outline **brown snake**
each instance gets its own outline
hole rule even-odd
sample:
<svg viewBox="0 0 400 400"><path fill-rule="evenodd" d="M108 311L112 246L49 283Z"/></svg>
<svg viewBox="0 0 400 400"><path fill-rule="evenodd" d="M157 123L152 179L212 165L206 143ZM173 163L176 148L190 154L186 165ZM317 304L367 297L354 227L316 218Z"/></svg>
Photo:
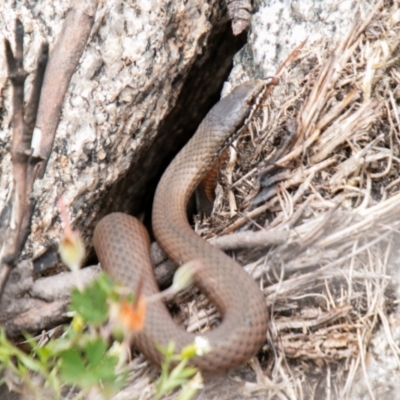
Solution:
<svg viewBox="0 0 400 400"><path fill-rule="evenodd" d="M186 203L204 175L221 152L245 126L266 89L266 85L261 81L249 81L236 88L212 108L192 138L176 157L166 170L157 188L153 206L153 230L158 243L177 265L199 258L205 266L196 275L196 285L215 304L222 316L222 322L218 327L203 336L209 343L212 351L202 356L196 356L191 363L205 372L219 372L240 366L256 354L266 339L268 315L263 294L254 281L239 264L198 236L189 225L186 215ZM147 296L160 292L154 277L149 254L149 236L143 225L136 218L120 213L113 213L102 219L95 229L94 244L101 265L116 281L136 290L140 274L144 275L143 294ZM149 359L160 366L163 358L155 344L166 346L173 339L177 353L200 335L190 334L174 323L163 301L148 303L143 331L135 335L135 345Z"/></svg>

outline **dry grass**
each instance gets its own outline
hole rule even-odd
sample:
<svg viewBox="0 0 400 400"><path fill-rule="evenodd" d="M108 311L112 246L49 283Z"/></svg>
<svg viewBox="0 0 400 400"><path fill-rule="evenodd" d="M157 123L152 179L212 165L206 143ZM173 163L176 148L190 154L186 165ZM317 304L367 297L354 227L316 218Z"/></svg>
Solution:
<svg viewBox="0 0 400 400"><path fill-rule="evenodd" d="M288 238L283 244L238 251L234 255L260 283L268 302L271 315L268 343L253 366L256 378L250 383L245 377L230 379L230 384L236 379L242 379L241 393L251 397L289 399L350 398L356 374L364 373L368 392L373 399L374 395L366 373L366 356L369 343L377 328L382 322L389 346L387 351L395 356L399 367L400 349L391 335L388 318L396 303L391 286L391 254L400 225L400 116L397 104L400 97L400 51L400 12L387 6L381 9L378 5L368 18L357 18L349 34L335 47L322 42L305 48L281 75L279 84L245 134L238 141L222 171L220 193L211 218L197 222L197 230L208 238L237 231L282 230L287 232ZM190 330L208 330L217 320L216 310L200 297L186 305L186 321ZM148 393L141 392L141 398L152 398L148 384L153 370L145 363L139 369L140 357L132 370L134 386L147 387ZM240 398L235 386L227 396L217 391L227 387L226 382L211 395L202 398Z"/></svg>
<svg viewBox="0 0 400 400"><path fill-rule="evenodd" d="M400 232L400 118L397 104L400 97L399 49L400 39L399 12L386 6L383 10L375 9L367 19L356 18L350 33L330 52L320 53L323 44L305 49L282 75L279 85L245 135L239 139L222 173L223 193L209 221L199 223L198 229L207 237L230 233L237 230L250 231L281 229L288 232L289 239L281 245L240 251L235 255L255 278L259 279L271 310L269 340L260 363L264 372L259 374L254 393L262 393L269 398L348 398L357 372L366 370L365 358L371 338L380 323L384 322L394 307L390 275L390 257L394 239ZM398 358L400 350L386 328L391 351ZM369 387L370 394L373 399L373 388Z"/></svg>

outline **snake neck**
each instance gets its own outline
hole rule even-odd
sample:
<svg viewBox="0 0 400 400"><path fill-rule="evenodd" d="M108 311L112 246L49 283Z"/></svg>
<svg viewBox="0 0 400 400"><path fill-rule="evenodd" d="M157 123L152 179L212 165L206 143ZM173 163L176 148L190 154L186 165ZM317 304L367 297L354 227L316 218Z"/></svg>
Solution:
<svg viewBox="0 0 400 400"><path fill-rule="evenodd" d="M222 150L229 146L233 140L243 129L247 124L267 89L262 81L249 81L235 89L231 94L224 98L212 108L200 125L195 134L167 168L157 188L153 206L153 230L157 240L171 258L175 258L168 247L171 242L171 235L192 235L191 229L186 217L186 209L189 198Z"/></svg>

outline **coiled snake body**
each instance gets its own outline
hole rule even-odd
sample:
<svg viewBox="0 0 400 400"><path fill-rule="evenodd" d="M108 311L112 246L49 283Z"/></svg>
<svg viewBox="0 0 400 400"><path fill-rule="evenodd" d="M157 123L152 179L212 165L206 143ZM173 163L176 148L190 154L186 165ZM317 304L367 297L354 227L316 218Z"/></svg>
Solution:
<svg viewBox="0 0 400 400"><path fill-rule="evenodd" d="M157 188L153 208L153 230L159 244L177 265L196 259L201 259L205 267L196 274L196 284L216 306L222 315L222 322L217 328L204 335L211 347L211 352L194 358L192 364L206 372L218 372L240 366L256 354L266 339L268 316L263 294L249 275L231 258L199 237L191 228L186 218L186 206L189 198L215 159L247 122L265 89L263 81L249 81L236 88L233 92L215 105L202 122L195 134L166 170ZM159 292L154 276L149 255L149 236L143 225L136 218L120 213L113 213L102 219L94 231L94 245L102 267L115 279L125 285L136 289L140 274L144 275L143 294L149 296ZM195 336L176 325L162 301L147 304L144 330L135 336L135 346L149 359L159 365L163 359L155 344L166 346L172 339L175 343L177 352L194 341Z"/></svg>

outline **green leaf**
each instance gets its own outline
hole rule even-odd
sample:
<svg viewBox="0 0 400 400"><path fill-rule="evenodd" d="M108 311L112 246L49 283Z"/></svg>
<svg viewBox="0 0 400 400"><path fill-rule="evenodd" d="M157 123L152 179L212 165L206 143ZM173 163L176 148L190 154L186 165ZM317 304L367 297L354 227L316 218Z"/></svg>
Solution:
<svg viewBox="0 0 400 400"><path fill-rule="evenodd" d="M113 290L114 286L110 281L109 277L103 272L98 275L97 279L96 279L102 291L108 295L113 294Z"/></svg>
<svg viewBox="0 0 400 400"><path fill-rule="evenodd" d="M97 280L95 280L81 292L77 289L73 289L71 297L71 309L80 315L83 320L96 326L100 325L106 321L108 317L107 294L103 283L101 283Z"/></svg>
<svg viewBox="0 0 400 400"><path fill-rule="evenodd" d="M86 373L86 369L80 354L77 349L70 349L60 354L60 358L61 362L60 371L63 378L67 383L79 384L81 377Z"/></svg>
<svg viewBox="0 0 400 400"><path fill-rule="evenodd" d="M48 346L43 346L41 347L35 339L28 333L24 333L24 337L31 347L33 353L36 354L42 366L45 366L49 359L53 356Z"/></svg>
<svg viewBox="0 0 400 400"><path fill-rule="evenodd" d="M86 353L89 365L91 365L94 367L101 362L104 355L107 347L103 340L99 338L91 342L87 343L86 349Z"/></svg>
<svg viewBox="0 0 400 400"><path fill-rule="evenodd" d="M116 379L115 370L118 360L118 358L114 356L105 356L102 360L97 366L93 366L93 375L96 377L97 381L109 386L114 384Z"/></svg>
<svg viewBox="0 0 400 400"><path fill-rule="evenodd" d="M115 373L115 368L118 361L117 357L108 355L106 352L107 345L99 338L92 341L87 342L85 348L80 352L75 349L71 349L64 352L60 355L62 362L60 368L61 373L63 378L66 382L86 388L101 384L106 386L115 387L119 387L123 384L124 380L117 380Z"/></svg>
<svg viewBox="0 0 400 400"><path fill-rule="evenodd" d="M190 378L195 375L198 371L198 369L194 367L185 367L179 370L180 371L176 371L174 370L180 366L178 365L171 373L171 378L187 379Z"/></svg>
<svg viewBox="0 0 400 400"><path fill-rule="evenodd" d="M51 354L56 355L70 349L73 345L73 343L70 338L59 338L56 340L50 341L46 346Z"/></svg>
<svg viewBox="0 0 400 400"><path fill-rule="evenodd" d="M33 371L37 372L41 372L44 370L43 369L40 363L35 360L30 356L22 353L18 355L18 359L20 363L21 363L30 370Z"/></svg>

